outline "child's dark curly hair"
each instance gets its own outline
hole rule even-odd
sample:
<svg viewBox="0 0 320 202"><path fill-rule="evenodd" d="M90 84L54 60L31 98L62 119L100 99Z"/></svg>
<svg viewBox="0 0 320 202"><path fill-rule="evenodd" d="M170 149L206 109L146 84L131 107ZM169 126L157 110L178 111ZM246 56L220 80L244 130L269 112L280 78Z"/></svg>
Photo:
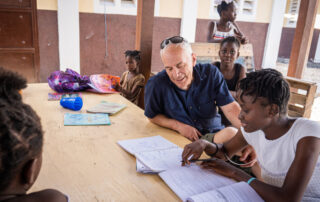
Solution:
<svg viewBox="0 0 320 202"><path fill-rule="evenodd" d="M129 57L127 56L131 57L137 61L135 62L140 62L141 59L140 54L141 52L137 50L128 50L124 52L125 56L125 57Z"/></svg>
<svg viewBox="0 0 320 202"><path fill-rule="evenodd" d="M21 167L24 164L41 153L43 142L43 132L41 126L40 119L30 106L23 103L19 90L20 90L26 87L26 81L24 78L17 74L0 67L0 191L5 189L10 183L17 173L16 173Z"/></svg>
<svg viewBox="0 0 320 202"><path fill-rule="evenodd" d="M268 100L269 104L276 104L279 108L280 114L287 114L287 107L290 96L290 90L289 85L283 77L281 73L274 69L264 69L254 72L248 73L246 78L242 79L239 84L239 90L241 90L240 98L241 100L243 95L247 95L255 97L254 103L258 97L262 97Z"/></svg>

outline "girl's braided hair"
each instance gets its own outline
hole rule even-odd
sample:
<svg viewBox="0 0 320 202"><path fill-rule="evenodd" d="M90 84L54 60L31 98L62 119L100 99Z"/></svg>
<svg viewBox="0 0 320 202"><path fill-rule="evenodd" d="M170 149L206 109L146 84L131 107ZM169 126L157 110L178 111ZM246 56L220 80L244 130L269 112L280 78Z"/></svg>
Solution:
<svg viewBox="0 0 320 202"><path fill-rule="evenodd" d="M258 97L262 97L267 99L270 104L276 104L279 108L280 114L287 114L287 107L290 96L290 90L289 85L283 77L281 73L274 69L264 69L254 72L248 73L246 78L242 79L239 84L239 90L241 90L240 98L241 100L243 95L247 95L255 97L254 103Z"/></svg>
<svg viewBox="0 0 320 202"><path fill-rule="evenodd" d="M23 103L19 90L20 90L26 87L26 81L24 78L17 74L0 67L0 191L5 189L10 183L17 173L21 166L41 153L43 142L43 132L41 126L40 119L32 108L28 105Z"/></svg>

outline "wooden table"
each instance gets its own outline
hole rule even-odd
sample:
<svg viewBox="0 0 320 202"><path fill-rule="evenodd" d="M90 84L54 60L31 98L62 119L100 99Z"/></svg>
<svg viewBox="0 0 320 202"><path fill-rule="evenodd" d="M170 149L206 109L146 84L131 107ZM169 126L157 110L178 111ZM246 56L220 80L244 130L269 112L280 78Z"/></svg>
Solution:
<svg viewBox="0 0 320 202"><path fill-rule="evenodd" d="M35 191L50 188L58 189L69 196L72 201L84 201L86 202L95 201L179 201L179 199L161 179L158 175L141 174L136 172L136 163L135 158L118 146L116 142L120 140L160 135L181 147L190 142L187 139L170 130L159 127L149 122L144 115L142 110L124 98L117 94L107 95L100 95L92 93L82 93L83 97L84 105L80 112L75 112L62 108L58 101L47 101L48 92L53 92L47 84L29 84L27 89L22 92L24 102L30 104L40 117L44 132L44 143L43 162L42 169L38 178L31 191ZM124 110L115 115L110 117L111 122L111 126L63 126L63 119L64 113L85 113L87 108L91 107L97 104L102 100L124 104L128 105Z"/></svg>

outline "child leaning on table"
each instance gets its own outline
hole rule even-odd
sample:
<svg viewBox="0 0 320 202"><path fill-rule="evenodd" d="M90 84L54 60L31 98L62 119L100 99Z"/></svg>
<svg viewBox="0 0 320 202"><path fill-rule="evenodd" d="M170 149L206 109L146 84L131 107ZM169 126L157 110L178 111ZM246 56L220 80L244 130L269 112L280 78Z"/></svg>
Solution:
<svg viewBox="0 0 320 202"><path fill-rule="evenodd" d="M271 69L264 69L259 71L249 73L246 78L241 80L237 94L238 100L241 107L239 118L242 124L241 128L235 136L228 142L223 145L219 145L202 140L197 141L186 146L182 154L184 162L189 163L188 158L193 155L192 159L198 159L203 151L212 156L218 157L211 162L202 164L204 168L214 171L220 174L234 179L237 181L245 181L266 201L320 201L320 123L303 118L292 118L287 116L287 110L290 93L289 85L278 71ZM261 168L261 175L263 182L254 178L224 161L229 158L248 144L252 146L256 152L258 162Z"/></svg>
<svg viewBox="0 0 320 202"><path fill-rule="evenodd" d="M68 202L67 197L58 191L54 190L44 190L27 194L27 192L37 179L40 170L42 159L43 133L39 117L37 115L29 105L23 103L19 90L20 90L26 87L26 80L15 73L0 68L0 201L11 202L27 201L42 202Z"/></svg>
<svg viewBox="0 0 320 202"><path fill-rule="evenodd" d="M140 51L134 50L126 50L125 55L126 65L128 70L123 73L120 80L120 85L115 85L115 89L120 92L120 94L135 104L138 105L139 97L141 91L144 86L145 81L145 77L140 73L139 74L140 56Z"/></svg>

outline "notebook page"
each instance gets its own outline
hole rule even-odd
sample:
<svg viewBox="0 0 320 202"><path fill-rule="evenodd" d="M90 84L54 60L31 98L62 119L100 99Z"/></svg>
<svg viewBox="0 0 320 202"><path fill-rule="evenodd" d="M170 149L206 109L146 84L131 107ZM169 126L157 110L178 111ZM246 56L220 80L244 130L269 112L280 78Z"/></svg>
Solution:
<svg viewBox="0 0 320 202"><path fill-rule="evenodd" d="M214 172L201 169L197 164L193 164L187 167L186 166L173 169L167 170L163 172L159 173L159 175L170 188L176 193L178 197L184 201L189 197L205 192L229 185L236 182L232 180L214 173Z"/></svg>
<svg viewBox="0 0 320 202"><path fill-rule="evenodd" d="M157 150L138 153L134 156L138 159L145 165L153 171L156 172L160 172L173 168L177 168L181 167L182 153L183 150L180 148L170 148L172 149Z"/></svg>
<svg viewBox="0 0 320 202"><path fill-rule="evenodd" d="M136 168L137 172L145 174L156 174L157 172L152 171L150 168L145 165L140 161L138 160L140 159L136 159Z"/></svg>
<svg viewBox="0 0 320 202"><path fill-rule="evenodd" d="M141 152L157 150L173 148L179 147L178 146L174 144L160 136L152 136L154 137L150 137L134 139L118 141L117 143L125 150L130 153L134 155L137 153Z"/></svg>
<svg viewBox="0 0 320 202"><path fill-rule="evenodd" d="M263 202L263 199L245 182L240 182L231 185L220 188L216 190L212 190L208 192L193 196L192 197L187 199L187 201L194 202L209 202L213 201L222 202L235 202L233 201L242 202Z"/></svg>

